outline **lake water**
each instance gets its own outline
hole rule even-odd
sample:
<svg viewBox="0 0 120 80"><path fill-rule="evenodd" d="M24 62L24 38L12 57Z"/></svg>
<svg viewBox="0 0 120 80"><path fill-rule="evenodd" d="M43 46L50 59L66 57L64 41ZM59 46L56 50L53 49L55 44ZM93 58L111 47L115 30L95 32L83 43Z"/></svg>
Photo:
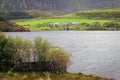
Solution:
<svg viewBox="0 0 120 80"><path fill-rule="evenodd" d="M81 72L87 74L91 74L105 77L112 78L116 80L120 80L120 31L41 31L37 32L8 32L4 34L9 35L15 36L18 35L30 40L33 41L36 36L40 36L44 39L50 40L49 41L53 44L59 46L63 48L71 54L71 64L68 68L67 71L73 73L77 73Z"/></svg>

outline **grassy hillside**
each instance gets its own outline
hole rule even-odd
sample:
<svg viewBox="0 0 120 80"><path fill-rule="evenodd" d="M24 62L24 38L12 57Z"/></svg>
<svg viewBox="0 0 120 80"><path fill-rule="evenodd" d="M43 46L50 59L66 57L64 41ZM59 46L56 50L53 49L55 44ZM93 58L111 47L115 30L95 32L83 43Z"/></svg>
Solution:
<svg viewBox="0 0 120 80"><path fill-rule="evenodd" d="M65 17L70 17L83 18L97 19L116 19L120 18L120 9L109 9L105 10L92 10L80 11L69 14L62 16Z"/></svg>
<svg viewBox="0 0 120 80"><path fill-rule="evenodd" d="M118 8L119 9L115 8L117 9L113 9L99 10L92 10L80 11L65 15L59 16L55 16L52 18L32 19L22 20L18 20L14 22L17 24L23 26L27 28L30 28L32 30L64 30L65 28L66 27L59 26L59 25L51 27L47 25L50 23L59 24L64 23L68 24L68 26L69 30L120 30L120 21L119 23L120 17L120 9ZM72 22L79 23L78 25L69 25Z"/></svg>
<svg viewBox="0 0 120 80"><path fill-rule="evenodd" d="M47 18L56 16L52 14L53 13L47 12L36 10L26 10L28 11L24 11L26 12L30 15L34 17L34 18L39 17L44 18L48 17Z"/></svg>
<svg viewBox="0 0 120 80"><path fill-rule="evenodd" d="M10 22L5 20L4 18L0 17L0 31L5 32L11 32L24 31L31 31L27 28L25 28L16 24Z"/></svg>

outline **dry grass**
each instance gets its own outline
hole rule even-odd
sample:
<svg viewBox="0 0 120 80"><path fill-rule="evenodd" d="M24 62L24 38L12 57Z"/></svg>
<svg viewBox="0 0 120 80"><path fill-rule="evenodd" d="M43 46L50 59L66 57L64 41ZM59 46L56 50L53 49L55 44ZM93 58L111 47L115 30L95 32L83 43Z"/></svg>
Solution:
<svg viewBox="0 0 120 80"><path fill-rule="evenodd" d="M5 74L1 72L0 75L0 80L110 80L106 78L103 78L91 75L78 74L64 73L65 74L59 73L53 73L45 72L47 73L43 72L11 72L5 73Z"/></svg>

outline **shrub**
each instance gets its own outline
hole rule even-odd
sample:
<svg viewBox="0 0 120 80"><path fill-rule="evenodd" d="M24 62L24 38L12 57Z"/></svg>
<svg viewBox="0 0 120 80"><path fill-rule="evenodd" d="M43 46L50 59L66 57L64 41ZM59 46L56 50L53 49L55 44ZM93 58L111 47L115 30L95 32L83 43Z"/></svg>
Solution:
<svg viewBox="0 0 120 80"><path fill-rule="evenodd" d="M23 62L29 62L30 60L30 54L31 56L30 51L32 45L31 41L27 40L25 40L21 37L16 36L18 37L14 38L14 48L15 46L14 50L15 48L14 60L15 62L14 63L16 64L22 61Z"/></svg>
<svg viewBox="0 0 120 80"><path fill-rule="evenodd" d="M102 23L98 22L92 22L94 23L89 24L91 23L81 23L70 27L71 30L120 30L120 24L117 22L106 22Z"/></svg>
<svg viewBox="0 0 120 80"><path fill-rule="evenodd" d="M24 40L20 37L16 37L16 38L10 36L9 35L7 39L3 33L1 33L0 36L0 61L1 67L0 65L1 68L0 69L3 70L3 69L6 70L6 71L11 69L15 67L20 61L20 60L23 61L30 61L29 57L30 59L30 51L29 53L30 45L31 45L30 41L26 40Z"/></svg>
<svg viewBox="0 0 120 80"><path fill-rule="evenodd" d="M82 23L78 24L74 26L73 26L69 29L76 30L85 30L89 29L90 25L89 23Z"/></svg>
<svg viewBox="0 0 120 80"><path fill-rule="evenodd" d="M36 37L34 41L34 45L36 50L36 52L38 56L38 61L40 62L45 60L45 55L51 46L51 44L46 40L44 40L40 37Z"/></svg>
<svg viewBox="0 0 120 80"><path fill-rule="evenodd" d="M32 57L36 58L37 57L38 57L37 60L32 61L33 62L40 63L38 64L41 68L46 64L43 64L41 65L42 62L46 62L47 61L52 62L50 61L55 62L56 67L57 71L59 71L65 69L66 69L66 65L68 65L69 59L69 55L62 49L58 47L54 47L46 40L44 40L40 37L36 37L34 41L34 44L30 43L32 42L28 40L25 40L21 37L13 37L9 36L7 37L2 33L0 33L0 63L1 67L0 65L0 70L3 70L7 71L12 69L16 67L21 67L20 65L24 63L24 64L28 63L32 63L31 62L31 55L35 55L36 54L36 57L33 56ZM32 68L31 65L26 66L31 69ZM48 68L51 66L47 66ZM23 68L22 70L24 70Z"/></svg>
<svg viewBox="0 0 120 80"><path fill-rule="evenodd" d="M54 72L58 71L62 72L60 71L66 71L66 67L68 64L70 60L69 61L69 56L67 52L66 52L62 49L58 47L54 47L46 40L42 40L42 38L41 37L37 37L36 39L35 37L35 42L34 42L37 55L38 55L38 59L39 63L40 64L43 71L56 71Z"/></svg>
<svg viewBox="0 0 120 80"><path fill-rule="evenodd" d="M0 70L2 70L3 66L2 65L4 58L3 53L5 52L3 50L5 45L7 42L7 40L4 34L0 32Z"/></svg>
<svg viewBox="0 0 120 80"><path fill-rule="evenodd" d="M117 30L120 28L120 25L118 23L114 22L105 22L103 25L103 27L107 28L105 29Z"/></svg>
<svg viewBox="0 0 120 80"><path fill-rule="evenodd" d="M5 69L8 70L12 68L13 68L14 64L13 66L14 63L13 62L15 50L13 49L15 49L14 44L14 39L13 38L9 36L7 39L7 41L3 49L3 53L2 58L4 55L4 60L3 58L4 62L3 60L3 66L7 68Z"/></svg>
<svg viewBox="0 0 120 80"><path fill-rule="evenodd" d="M93 22L88 30L104 30L104 27L100 24L102 23L97 22L94 22L94 24Z"/></svg>
<svg viewBox="0 0 120 80"><path fill-rule="evenodd" d="M69 61L70 54L69 56L67 52L66 52L62 49L58 47L52 47L51 50L50 48L46 54L46 61L50 61L53 62L54 65L51 67L55 69L52 70L61 71L59 72L63 71L66 71L66 68L69 64L70 59ZM66 65L67 65L67 66L66 67Z"/></svg>

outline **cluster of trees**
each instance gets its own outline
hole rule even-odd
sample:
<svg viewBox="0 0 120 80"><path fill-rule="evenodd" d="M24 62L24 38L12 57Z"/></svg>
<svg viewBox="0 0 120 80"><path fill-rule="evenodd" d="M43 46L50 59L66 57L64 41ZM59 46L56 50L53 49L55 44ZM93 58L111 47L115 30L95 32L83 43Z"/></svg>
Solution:
<svg viewBox="0 0 120 80"><path fill-rule="evenodd" d="M86 18L90 18L101 19L116 18L120 18L120 10L119 9L117 10L94 10L86 11L82 11L75 13L76 17Z"/></svg>
<svg viewBox="0 0 120 80"><path fill-rule="evenodd" d="M20 11L10 11L6 12L0 12L0 16L4 18L5 19L9 20L14 19L26 19L33 18L33 16L26 12Z"/></svg>
<svg viewBox="0 0 120 80"><path fill-rule="evenodd" d="M120 24L116 22L108 22L102 23L98 22L95 22L91 23L81 23L74 26L71 26L70 29L73 30L120 30Z"/></svg>
<svg viewBox="0 0 120 80"><path fill-rule="evenodd" d="M49 13L37 10L28 10L24 11L6 11L2 12L1 10L0 15L0 17L2 17L7 20L20 19L27 19L32 18L45 17L53 17L53 15Z"/></svg>
<svg viewBox="0 0 120 80"><path fill-rule="evenodd" d="M33 56L32 57L36 58L34 59L36 60L32 60L32 61L37 62L40 68L46 64L42 64L42 62L48 62L48 61L56 63L56 66L51 66L51 67L61 70L64 67L68 65L69 61L69 56L67 52L66 52L62 49L58 47L56 47L50 44L47 40L43 40L41 37L37 37L34 39L34 43L31 42L31 41L23 39L23 38L16 36L18 37L14 37L8 36L7 37L2 33L0 33L0 71L5 71L12 70L17 67L18 67L21 62L22 64L26 62L30 63L31 62L31 54L34 55L36 55L35 57ZM46 66L49 68L50 66ZM55 70L54 68L53 70Z"/></svg>

